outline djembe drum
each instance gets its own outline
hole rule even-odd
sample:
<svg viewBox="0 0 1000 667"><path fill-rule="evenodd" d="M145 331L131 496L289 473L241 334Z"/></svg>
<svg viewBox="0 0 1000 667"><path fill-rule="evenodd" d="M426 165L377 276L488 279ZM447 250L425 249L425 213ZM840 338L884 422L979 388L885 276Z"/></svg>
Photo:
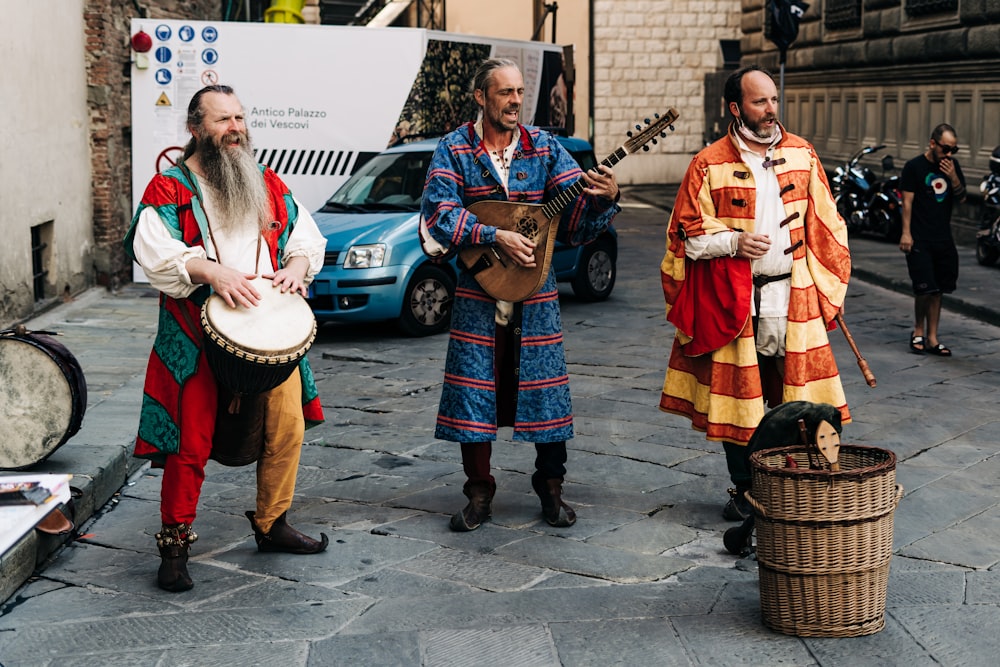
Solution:
<svg viewBox="0 0 1000 667"><path fill-rule="evenodd" d="M259 277L251 281L262 298L257 306L232 308L217 294L211 295L202 307L201 322L205 335L205 353L220 390L218 415L211 457L224 465L239 466L256 461L263 446L263 394L279 386L291 376L313 343L317 329L315 318L304 298L293 292L283 292L272 284L272 280Z"/></svg>

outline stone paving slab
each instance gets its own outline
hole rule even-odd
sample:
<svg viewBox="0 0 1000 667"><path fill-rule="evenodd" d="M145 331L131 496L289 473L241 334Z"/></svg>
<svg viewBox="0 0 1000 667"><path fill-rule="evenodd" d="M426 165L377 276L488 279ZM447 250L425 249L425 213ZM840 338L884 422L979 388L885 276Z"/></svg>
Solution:
<svg viewBox="0 0 1000 667"><path fill-rule="evenodd" d="M330 634L363 609L368 603L361 599L344 602L322 604L323 614L317 614L315 605L310 604L267 609L240 609L201 611L187 610L177 613L161 613L149 616L128 616L55 625L34 626L18 629L16 645L10 646L9 637L0 636L0 654L14 664L29 660L90 656L92 660L99 660L128 646L142 646L148 649L173 649L180 640L190 645L234 645L313 638L321 634ZM275 623L275 615L282 616L282 623Z"/></svg>
<svg viewBox="0 0 1000 667"><path fill-rule="evenodd" d="M530 563L556 570L609 580L620 583L635 583L660 580L692 566L687 560L661 556L651 556L583 543L568 539L546 536L536 536L498 548L495 552L498 556L515 562Z"/></svg>
<svg viewBox="0 0 1000 667"><path fill-rule="evenodd" d="M425 663L435 665L461 665L471 667L492 667L497 664L498 656L502 656L502 663L511 667L530 667L552 664L556 661L556 652L551 638L544 628L533 625L524 627L510 626L497 629L475 630L438 630L422 632L420 635Z"/></svg>
<svg viewBox="0 0 1000 667"><path fill-rule="evenodd" d="M399 632L389 630L367 635L340 635L312 642L307 662L297 661L289 662L276 667L288 667L288 665L306 665L306 667L340 667L346 665L366 665L392 667L421 667L424 663L421 656L421 646L418 632Z"/></svg>
<svg viewBox="0 0 1000 667"><path fill-rule="evenodd" d="M902 534L909 540L906 544L912 544L919 539L948 528L957 523L979 515L985 510L996 505L997 501L994 495L985 490L977 491L968 491L957 488L950 476L946 476L932 486L926 486L904 496L896 510L894 517L894 529L898 525ZM908 556L908 551L905 547L901 552Z"/></svg>
<svg viewBox="0 0 1000 667"><path fill-rule="evenodd" d="M422 514L373 529L375 534L403 537L414 539L424 539L433 544L473 553L492 553L501 546L525 538L523 531L505 527L493 522L484 523L481 528L469 533L456 533L448 529L448 517L444 516Z"/></svg>
<svg viewBox="0 0 1000 667"><path fill-rule="evenodd" d="M489 591L506 592L527 589L548 576L548 572L545 568L518 564L486 554L473 554L447 549L435 549L399 565L400 570L448 581L462 583L475 588Z"/></svg>
<svg viewBox="0 0 1000 667"><path fill-rule="evenodd" d="M297 581L306 581L327 586L334 586L411 559L439 547L427 541L395 538L371 533L339 529L330 535L330 544L327 550L321 553L304 556L276 553L260 553L248 543L247 548L230 550L213 556L212 561L242 572Z"/></svg>
<svg viewBox="0 0 1000 667"><path fill-rule="evenodd" d="M685 667L695 664L685 650L669 622L662 619L639 619L635 620L568 622L549 623L549 627L562 664L583 667L605 667L614 666L653 665L668 667Z"/></svg>
<svg viewBox="0 0 1000 667"><path fill-rule="evenodd" d="M749 642L742 629L761 622L759 613L755 611L746 614L730 613L670 617L670 623L687 651L698 656L698 663L712 665L773 665L778 664L811 665L816 663L800 639L775 633L754 637L753 641Z"/></svg>
<svg viewBox="0 0 1000 667"><path fill-rule="evenodd" d="M475 587L464 583L436 578L422 573L416 574L395 568L384 568L375 572L369 573L338 586L338 590L366 596L374 599L392 597L429 597L441 595L454 595L474 591Z"/></svg>
<svg viewBox="0 0 1000 667"><path fill-rule="evenodd" d="M650 517L645 517L631 523L598 534L585 540L589 543L652 555L659 554L695 539L697 535L696 531L673 521L668 512L659 512Z"/></svg>
<svg viewBox="0 0 1000 667"><path fill-rule="evenodd" d="M667 468L676 468L682 463L703 456L704 452L689 449L677 446L665 445L642 438L637 440L627 439L618 439L606 440L602 438L590 436L579 436L573 439L574 450L584 451L595 454L622 458L643 463L649 463Z"/></svg>
<svg viewBox="0 0 1000 667"><path fill-rule="evenodd" d="M830 665L905 665L909 667L927 667L958 663L939 662L903 625L896 621L892 613L886 613L886 627L875 635L851 638L807 638L802 641L817 662L811 664Z"/></svg>
<svg viewBox="0 0 1000 667"><path fill-rule="evenodd" d="M962 522L916 541L899 550L901 554L941 562L948 562L978 569L988 569L1000 563L1000 509L996 505L976 516L974 522ZM956 554L954 547L957 543L962 545L961 554Z"/></svg>
<svg viewBox="0 0 1000 667"><path fill-rule="evenodd" d="M908 562L929 563L895 555L891 561L886 603L887 609L925 605L958 605L965 602L968 570L955 567L948 568L940 566L934 570L932 577L928 577L928 568L914 569Z"/></svg>
<svg viewBox="0 0 1000 667"><path fill-rule="evenodd" d="M513 593L478 593L427 599L418 598L382 600L341 631L345 634L364 634L390 627L397 631L449 628L495 627L576 620L655 618L677 615L706 614L717 587L710 584L642 584L633 586L606 586L593 588L535 589Z"/></svg>
<svg viewBox="0 0 1000 667"><path fill-rule="evenodd" d="M986 665L995 664L996 656L1000 654L1000 634L994 631L985 631L983 629L1000 627L1000 609L994 606L972 605L957 605L948 607L932 606L916 606L893 609L892 615L912 637L917 637L937 664L950 665Z"/></svg>

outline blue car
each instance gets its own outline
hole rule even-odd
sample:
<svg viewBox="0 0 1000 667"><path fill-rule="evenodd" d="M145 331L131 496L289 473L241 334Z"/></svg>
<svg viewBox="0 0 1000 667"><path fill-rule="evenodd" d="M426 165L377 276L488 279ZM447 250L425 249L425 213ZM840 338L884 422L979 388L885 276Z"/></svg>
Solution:
<svg viewBox="0 0 1000 667"><path fill-rule="evenodd" d="M448 330L458 267L454 260L441 264L430 263L420 247L418 231L420 202L427 171L437 140L424 140L389 148L362 165L313 216L328 242L324 266L311 284L309 302L318 322L366 322L394 320L406 335L423 336ZM609 297L616 279L617 236L613 227L592 243L578 247L556 244L552 261L557 280L571 283L574 294L584 301L599 301ZM585 170L597 165L590 143L574 137L559 137L560 141Z"/></svg>

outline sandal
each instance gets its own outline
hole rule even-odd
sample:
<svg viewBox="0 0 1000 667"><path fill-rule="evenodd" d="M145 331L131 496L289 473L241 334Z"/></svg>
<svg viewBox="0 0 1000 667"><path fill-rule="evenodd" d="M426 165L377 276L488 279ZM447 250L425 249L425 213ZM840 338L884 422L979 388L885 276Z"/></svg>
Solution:
<svg viewBox="0 0 1000 667"><path fill-rule="evenodd" d="M912 352L916 354L922 354L926 351L925 340L923 336L915 336L912 331L909 346Z"/></svg>
<svg viewBox="0 0 1000 667"><path fill-rule="evenodd" d="M925 350L927 353L938 356L948 357L952 356L952 352L943 344L940 343L935 346L929 347Z"/></svg>

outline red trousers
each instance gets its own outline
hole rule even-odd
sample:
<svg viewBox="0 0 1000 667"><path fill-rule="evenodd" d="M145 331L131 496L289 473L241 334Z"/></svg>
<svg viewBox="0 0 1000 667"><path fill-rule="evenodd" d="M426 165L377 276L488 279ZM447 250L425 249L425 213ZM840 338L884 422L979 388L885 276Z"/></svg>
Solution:
<svg viewBox="0 0 1000 667"><path fill-rule="evenodd" d="M180 413L181 444L179 453L166 456L161 488L161 518L164 525L183 523L190 525L194 522L214 432L217 407L217 384L205 358L201 355L196 373L186 383L182 397ZM264 451L257 463L257 492L255 521L262 531L267 532L275 520L289 509L293 496L305 426L302 410L300 373L295 371L285 383L267 393L264 423L265 437Z"/></svg>

